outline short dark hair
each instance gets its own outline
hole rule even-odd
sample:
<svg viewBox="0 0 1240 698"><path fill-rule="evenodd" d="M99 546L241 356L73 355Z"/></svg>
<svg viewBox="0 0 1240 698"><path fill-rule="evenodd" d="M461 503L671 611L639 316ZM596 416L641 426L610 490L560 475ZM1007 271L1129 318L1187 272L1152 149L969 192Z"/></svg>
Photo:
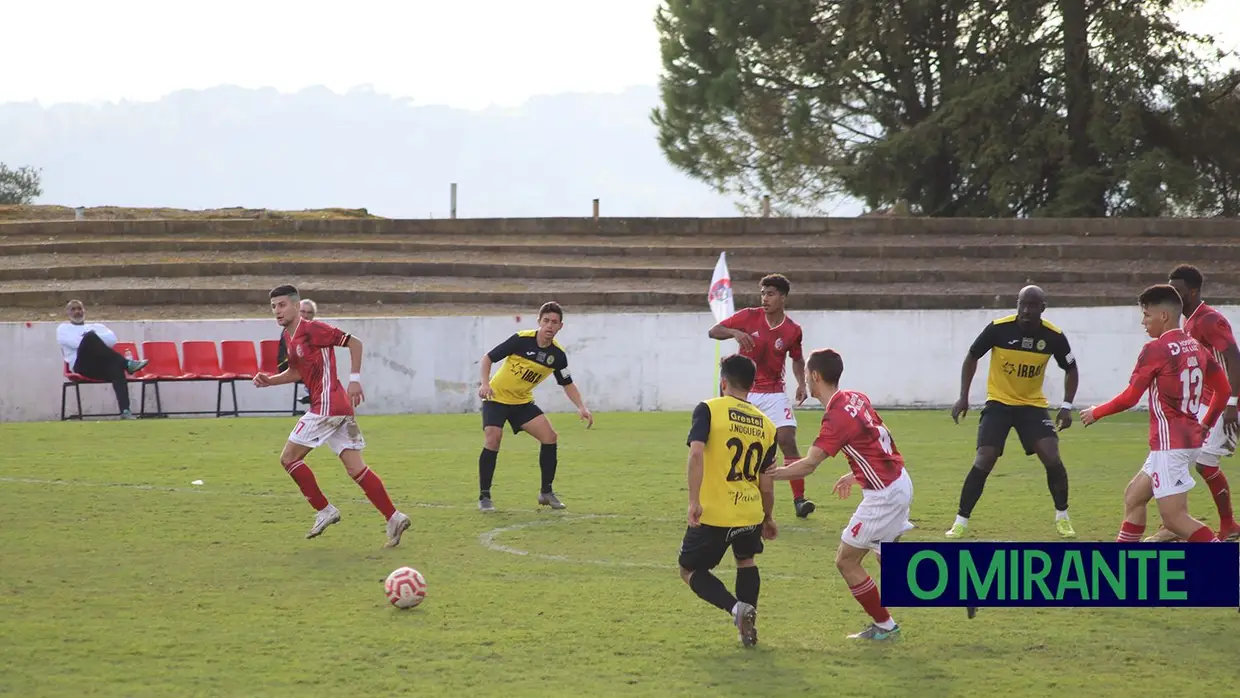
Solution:
<svg viewBox="0 0 1240 698"><path fill-rule="evenodd" d="M552 313L557 314L562 322L564 316L562 308L556 301L548 301L541 306L538 313L538 318L541 319L545 314Z"/></svg>
<svg viewBox="0 0 1240 698"><path fill-rule="evenodd" d="M774 288L782 294L786 296L790 293L790 282L788 278L782 274L774 273L776 274L770 274L762 278L760 282L760 288L769 286Z"/></svg>
<svg viewBox="0 0 1240 698"><path fill-rule="evenodd" d="M738 353L723 358L720 364L720 377L727 381L730 386L747 391L751 389L754 383L756 374L756 363L751 359Z"/></svg>
<svg viewBox="0 0 1240 698"><path fill-rule="evenodd" d="M1181 312L1183 308L1183 302L1177 290L1169 284L1157 284L1149 287L1142 292L1138 299L1141 306L1146 307L1156 305L1164 305L1177 308Z"/></svg>
<svg viewBox="0 0 1240 698"><path fill-rule="evenodd" d="M1173 269L1169 276L1169 281L1178 280L1184 282L1186 286L1190 289L1199 291L1202 287L1204 278L1199 269L1192 265L1186 264L1182 264Z"/></svg>
<svg viewBox="0 0 1240 698"><path fill-rule="evenodd" d="M272 289L268 297L272 299L283 296L287 296L291 298L300 298L299 293L296 287L290 284L283 284Z"/></svg>
<svg viewBox="0 0 1240 698"><path fill-rule="evenodd" d="M844 369L843 357L836 351L830 348L814 350L807 359L806 372L817 372L826 383L838 386Z"/></svg>

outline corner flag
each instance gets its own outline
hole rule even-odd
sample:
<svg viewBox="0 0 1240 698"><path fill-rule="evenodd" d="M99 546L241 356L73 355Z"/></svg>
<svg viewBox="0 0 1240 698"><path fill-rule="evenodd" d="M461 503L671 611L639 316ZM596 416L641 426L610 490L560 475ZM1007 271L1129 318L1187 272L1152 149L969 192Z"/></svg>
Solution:
<svg viewBox="0 0 1240 698"><path fill-rule="evenodd" d="M717 322L721 322L734 314L734 304L729 271L726 262L726 251L721 253L714 270L708 294L708 303ZM720 342L715 341L715 386L719 386Z"/></svg>
<svg viewBox="0 0 1240 698"><path fill-rule="evenodd" d="M717 322L721 322L734 313L734 305L729 272L726 262L726 253L722 251L715 267L708 294L708 302Z"/></svg>

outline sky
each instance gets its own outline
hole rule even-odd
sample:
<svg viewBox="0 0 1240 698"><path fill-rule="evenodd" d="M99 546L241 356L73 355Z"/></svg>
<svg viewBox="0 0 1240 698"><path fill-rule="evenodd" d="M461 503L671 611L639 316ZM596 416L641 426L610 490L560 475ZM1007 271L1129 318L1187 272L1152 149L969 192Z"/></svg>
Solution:
<svg viewBox="0 0 1240 698"><path fill-rule="evenodd" d="M652 19L660 0L466 0L354 0L349 3L314 0L181 0L43 0L6 3L4 41L8 67L0 84L0 102L37 101L44 104L130 100L152 101L179 89L204 89L226 84L291 92L319 84L341 93L363 85L383 93L409 98L416 104L478 109L491 105L514 106L533 96L566 92L614 92L630 86L656 84L660 68L657 39ZM1189 30L1214 32L1224 46L1240 50L1240 0L1210 0L1201 8L1184 13Z"/></svg>

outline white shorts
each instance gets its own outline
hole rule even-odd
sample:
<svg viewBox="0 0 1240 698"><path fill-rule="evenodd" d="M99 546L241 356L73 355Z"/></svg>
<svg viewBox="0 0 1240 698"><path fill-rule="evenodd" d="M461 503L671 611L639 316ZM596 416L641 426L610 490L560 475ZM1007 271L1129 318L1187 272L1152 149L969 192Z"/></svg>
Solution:
<svg viewBox="0 0 1240 698"><path fill-rule="evenodd" d="M906 469L898 479L883 490L862 490L863 499L841 535L841 541L854 548L869 549L881 554L881 543L895 541L900 535L916 527L908 520L914 488Z"/></svg>
<svg viewBox="0 0 1240 698"><path fill-rule="evenodd" d="M756 407L772 421L777 428L789 426L796 428L797 423L793 410L792 402L784 392L771 393L758 393L750 392L747 400Z"/></svg>
<svg viewBox="0 0 1240 698"><path fill-rule="evenodd" d="M1236 440L1228 436L1225 429L1221 415L1215 425L1211 430L1197 458L1197 462L1206 466L1219 467L1222 457L1232 457L1237 447ZM1198 410L1197 417L1199 421L1203 419L1209 407L1203 404Z"/></svg>
<svg viewBox="0 0 1240 698"><path fill-rule="evenodd" d="M365 442L354 416L324 416L307 413L301 417L289 436L289 442L311 448L316 448L327 444L337 456L345 450L364 450Z"/></svg>
<svg viewBox="0 0 1240 698"><path fill-rule="evenodd" d="M1154 498L1158 499L1187 492L1195 487L1195 482L1191 474L1192 467L1197 460L1199 449L1175 449L1177 450L1151 451L1142 469L1152 480Z"/></svg>

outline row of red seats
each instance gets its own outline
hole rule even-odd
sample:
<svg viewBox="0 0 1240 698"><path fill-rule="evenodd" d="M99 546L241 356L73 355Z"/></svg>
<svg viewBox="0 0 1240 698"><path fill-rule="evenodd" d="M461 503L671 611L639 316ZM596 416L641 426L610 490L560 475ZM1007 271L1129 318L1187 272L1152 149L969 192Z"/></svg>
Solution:
<svg viewBox="0 0 1240 698"><path fill-rule="evenodd" d="M170 341L150 341L141 343L141 354L135 342L117 342L112 349L129 359L144 359L149 362L142 370L129 377L130 382L142 382L141 413L146 416L146 384L153 384L156 401L156 416L164 416L159 389L160 382L205 381L219 381L216 411L179 412L178 414L214 414L218 416L239 414L236 398L235 381L252 379L259 371L273 375L280 372L278 366L279 340L264 340L259 342L259 351L256 353L254 341L224 340L217 345L211 341L193 340L181 342L179 355L177 343ZM79 384L100 382L75 373L65 363L64 370L65 381L62 391L62 419L83 417ZM66 415L67 390L73 386L77 391L78 415ZM234 407L227 412L222 409L223 387L226 382L231 385ZM296 389L290 413L296 414ZM268 410L263 412L286 412Z"/></svg>

